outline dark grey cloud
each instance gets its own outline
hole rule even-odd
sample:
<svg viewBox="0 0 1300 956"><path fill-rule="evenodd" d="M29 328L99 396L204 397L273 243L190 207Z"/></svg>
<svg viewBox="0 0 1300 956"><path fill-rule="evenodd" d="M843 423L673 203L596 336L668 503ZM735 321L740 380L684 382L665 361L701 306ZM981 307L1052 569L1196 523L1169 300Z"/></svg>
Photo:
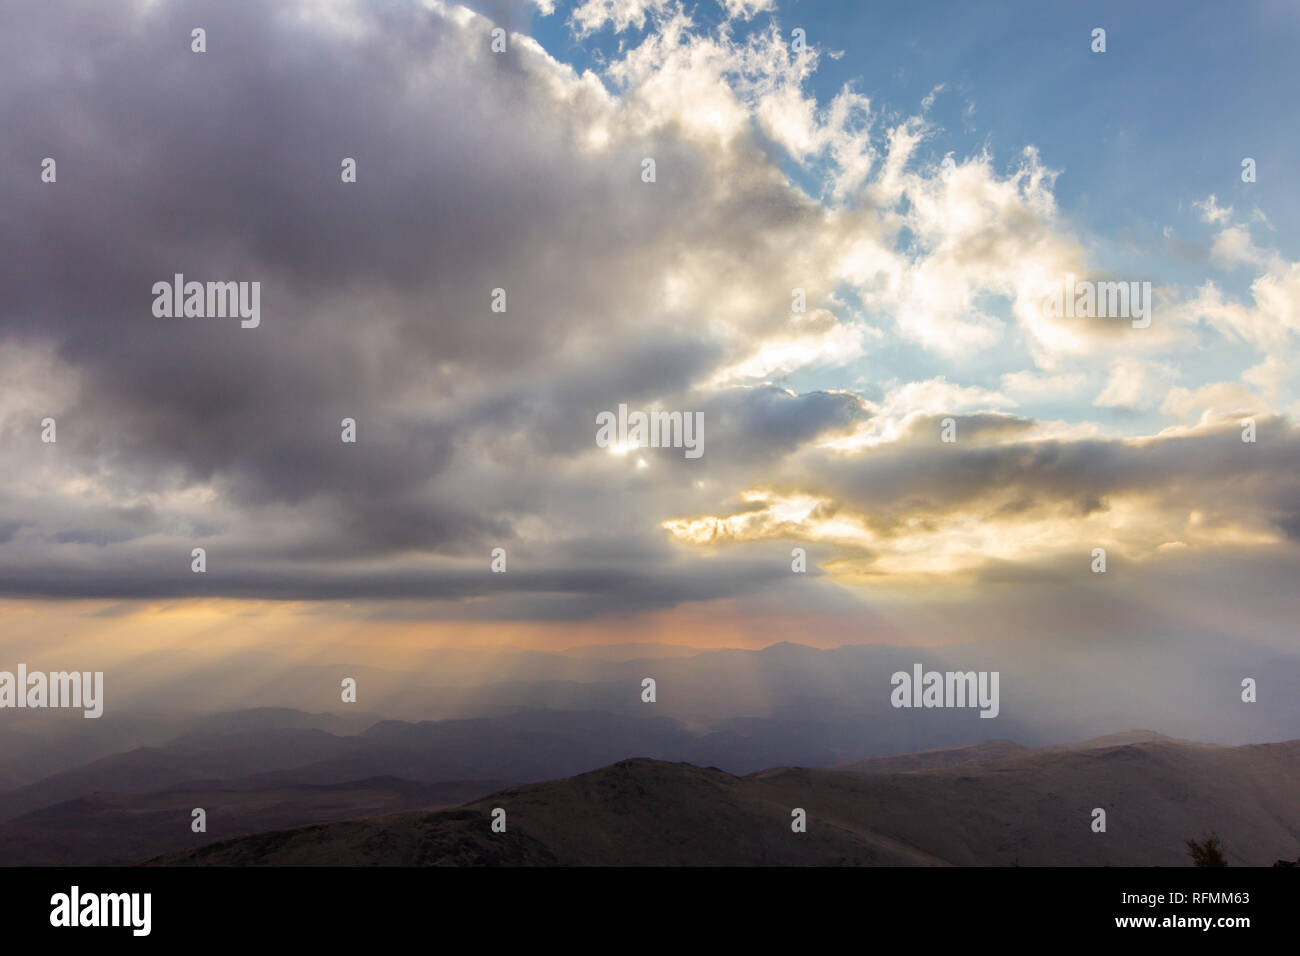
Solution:
<svg viewBox="0 0 1300 956"><path fill-rule="evenodd" d="M719 272L718 296L777 273L790 227L809 223L814 209L742 143L735 154L707 154L682 137L621 128L608 96L516 43L504 58L489 53L484 21L465 27L414 4L361 5L359 19L340 28L319 10L243 1L115 7L66 0L17 8L0 42L1 175L7 186L0 241L15 253L0 264L0 347L51 354L52 381L28 380L22 417L4 422L5 458L96 489L86 496L15 480L0 489L5 592L45 596L474 597L515 592L565 594L567 604L643 606L750 591L764 576L752 567L682 571L657 524L678 510L730 497L742 471L851 421L857 402L844 395L698 390L732 352L695 303L668 305L664 280L703 261ZM594 445L595 414L623 402L707 413L705 462L658 451L652 478L604 459ZM153 282L186 279L261 282L261 327L242 330L235 319L153 317ZM47 414L59 420L58 445L40 447L30 426ZM484 578L489 548L510 549L509 575ZM189 573L189 546L209 549L208 574ZM525 11L510 4L483 11L517 28ZM601 122L615 125L606 147L587 149L587 136ZM58 160L57 184L38 181L43 156ZM358 183L340 183L342 157L358 160ZM358 421L358 444L339 442L342 418ZM642 157L658 161L654 188L639 181ZM190 29L205 28L208 53L190 52ZM495 287L507 291L507 313L489 311Z"/></svg>
<svg viewBox="0 0 1300 956"><path fill-rule="evenodd" d="M1283 529L1296 508L1300 488L1292 478L1300 464L1300 434L1280 416L1262 416L1256 421L1264 440L1251 444L1242 442L1237 422L1181 434L1130 441L1109 438L1016 440L1016 434L1033 423L1003 415L956 416L958 441L949 445L939 441L939 416L918 418L908 438L879 452L847 457L809 449L798 456L798 474L792 480L806 492L825 494L848 507L879 517L927 513L937 516L983 508L1011 514L1042 506L1083 515L1105 508L1107 496L1140 495L1150 499L1152 509L1196 510L1232 521L1254 522Z"/></svg>

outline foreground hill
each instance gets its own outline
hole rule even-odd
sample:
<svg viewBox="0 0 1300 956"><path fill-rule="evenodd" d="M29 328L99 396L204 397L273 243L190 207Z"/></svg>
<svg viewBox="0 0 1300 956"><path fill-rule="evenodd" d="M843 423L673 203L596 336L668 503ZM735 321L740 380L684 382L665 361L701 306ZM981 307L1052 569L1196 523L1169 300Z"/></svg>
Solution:
<svg viewBox="0 0 1300 956"><path fill-rule="evenodd" d="M1183 840L1217 829L1232 865L1265 865L1300 852L1300 741L1237 747L1142 739L1135 743L1035 750L983 762L892 774L784 768L738 777L713 769L636 758L571 778L512 788L453 810L407 813L259 834L157 859L163 865L1095 865L1180 866L1188 863ZM495 806L507 810L508 832L492 834L489 819ZM1095 806L1107 810L1107 832L1094 834L1089 826ZM793 808L807 810L807 833L790 832Z"/></svg>
<svg viewBox="0 0 1300 956"><path fill-rule="evenodd" d="M487 799L450 811L393 814L364 820L279 831L222 843L155 861L167 864L245 865L593 865L790 864L903 865L941 862L871 832L822 827L805 835L790 832L790 811L780 790L712 769L637 758L564 780L507 789ZM507 809L507 833L491 833L490 814L498 806Z"/></svg>

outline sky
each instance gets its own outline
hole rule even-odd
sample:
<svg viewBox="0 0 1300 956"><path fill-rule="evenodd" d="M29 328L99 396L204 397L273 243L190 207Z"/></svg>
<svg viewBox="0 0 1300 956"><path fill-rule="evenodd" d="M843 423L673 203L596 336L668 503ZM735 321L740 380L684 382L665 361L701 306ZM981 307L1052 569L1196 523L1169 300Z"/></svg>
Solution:
<svg viewBox="0 0 1300 956"><path fill-rule="evenodd" d="M545 648L646 640L713 648L1034 639L1074 649L1100 637L1198 631L1292 651L1300 514L1297 349L1300 339L1299 129L1295 107L1300 8L1290 3L778 3L767 0L524 2L53 2L6 6L0 62L0 626L10 653L140 653L160 647L273 648L290 658L328 646L370 647L378 660L424 644ZM257 327L226 316L157 316L153 286L179 273L190 281L260 283ZM621 408L699 416L703 454L598 441L598 416ZM1055 315L1043 303L1068 280L1151 283L1151 318Z"/></svg>

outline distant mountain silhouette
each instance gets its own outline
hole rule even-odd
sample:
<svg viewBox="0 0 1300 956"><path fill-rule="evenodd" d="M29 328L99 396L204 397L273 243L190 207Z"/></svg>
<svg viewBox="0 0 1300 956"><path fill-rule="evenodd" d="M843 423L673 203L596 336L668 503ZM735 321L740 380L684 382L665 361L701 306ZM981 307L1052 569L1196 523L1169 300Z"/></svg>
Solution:
<svg viewBox="0 0 1300 956"><path fill-rule="evenodd" d="M114 710L98 720L86 720L76 710L8 710L4 715L3 743L0 747L0 790L19 789L65 772L76 770L98 760L147 747L165 747L190 735L261 734L287 730L318 729L334 735L355 735L381 718L373 713L354 711L345 714L313 713L281 707L259 707L197 715L167 711ZM0 820L5 817L4 800L0 793Z"/></svg>
<svg viewBox="0 0 1300 956"><path fill-rule="evenodd" d="M149 794L95 793L0 824L0 862L7 866L127 865L158 854L201 846L218 837L242 836L270 828L334 821L418 807L453 806L501 788L505 781L420 783L392 778L378 778L324 786L235 790L219 782L195 782L172 789ZM191 811L197 807L206 810L207 833L195 834L191 829Z"/></svg>
<svg viewBox="0 0 1300 956"><path fill-rule="evenodd" d="M1279 853L1300 851L1300 742L1227 747L1141 737L1136 742L1047 748L927 770L888 773L792 768L766 770L743 777L680 763L634 759L562 780L515 787L452 810L406 813L265 833L160 857L154 865L981 865L1185 866L1185 838L1212 827L1222 836L1231 865L1269 865ZM492 834L489 815L495 806L507 810L507 833ZM1090 826L1094 806L1107 810L1107 832L1095 834ZM791 832L791 811L807 810L807 833Z"/></svg>
<svg viewBox="0 0 1300 956"><path fill-rule="evenodd" d="M846 771L892 773L950 767L970 763L984 763L1024 754L1030 751L1069 750L1084 750L1155 741L1174 741L1174 739L1152 731L1136 730L1094 738L1076 743L1033 748L1006 740L996 740L956 747L934 749L889 756L864 758L830 765L827 769Z"/></svg>
<svg viewBox="0 0 1300 956"><path fill-rule="evenodd" d="M57 803L99 791L142 793L159 790L192 780L224 780L333 757L359 746L355 737L340 737L318 729L281 728L226 734L191 733L161 746L141 748L95 760L91 763L0 794L0 821L9 820Z"/></svg>
<svg viewBox="0 0 1300 956"><path fill-rule="evenodd" d="M487 779L532 782L564 777L605 766L631 754L721 767L736 774L789 763L820 765L836 761L860 746L861 718L847 715L837 721L811 720L794 715L724 721L718 730L695 732L673 718L643 714L634 716L598 711L522 710L500 716L417 722L380 720L358 735L342 736L312 726L306 715L268 711L213 717L201 731L192 731L165 743L112 755L0 794L0 822L96 792L149 793L192 781L220 781L246 789L324 785L385 776L428 782Z"/></svg>
<svg viewBox="0 0 1300 956"><path fill-rule="evenodd" d="M1031 748L1009 741L997 740L957 747L933 749L906 754L865 758L833 764L825 769L852 772L895 773L955 766L968 763L988 762L1021 753Z"/></svg>

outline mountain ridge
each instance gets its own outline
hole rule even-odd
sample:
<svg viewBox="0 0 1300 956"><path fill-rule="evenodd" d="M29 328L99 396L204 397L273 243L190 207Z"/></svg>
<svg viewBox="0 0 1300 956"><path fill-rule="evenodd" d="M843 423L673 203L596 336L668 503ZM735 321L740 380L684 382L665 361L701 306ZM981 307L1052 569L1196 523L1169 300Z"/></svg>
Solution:
<svg viewBox="0 0 1300 956"><path fill-rule="evenodd" d="M586 866L781 865L999 865L1186 866L1185 840L1219 831L1233 865L1264 865L1300 854L1300 740L1232 747L1160 739L1089 747L1048 748L980 764L889 774L810 768L775 768L740 777L716 769L636 757L561 780L512 787L452 810L420 811L263 834L148 860L149 865L575 865ZM507 833L494 835L489 824L497 806L507 811ZM790 822L796 808L807 813L807 833L793 833ZM1107 831L1092 831L1095 808L1107 811Z"/></svg>

